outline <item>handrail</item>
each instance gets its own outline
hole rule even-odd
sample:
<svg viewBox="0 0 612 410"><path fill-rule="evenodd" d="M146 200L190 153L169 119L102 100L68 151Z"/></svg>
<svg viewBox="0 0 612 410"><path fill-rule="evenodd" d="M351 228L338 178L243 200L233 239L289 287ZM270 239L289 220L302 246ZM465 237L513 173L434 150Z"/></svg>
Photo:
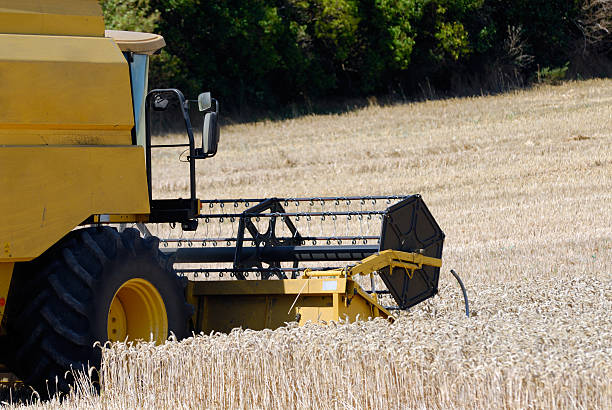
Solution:
<svg viewBox="0 0 612 410"><path fill-rule="evenodd" d="M155 89L150 91L147 95L145 101L146 142L146 167L148 183L149 201L153 201L152 194L152 183L151 160L151 148L166 147L169 145L152 146L151 141L151 128L150 113L151 97L165 93L170 93L174 94L178 97L189 140L189 155L188 157L190 169L190 196L191 200L196 200L196 185L195 152L195 140L193 134L193 130L189 115L186 109L186 100L183 94L179 89L172 88L166 89ZM175 146L187 146L186 144L178 145Z"/></svg>

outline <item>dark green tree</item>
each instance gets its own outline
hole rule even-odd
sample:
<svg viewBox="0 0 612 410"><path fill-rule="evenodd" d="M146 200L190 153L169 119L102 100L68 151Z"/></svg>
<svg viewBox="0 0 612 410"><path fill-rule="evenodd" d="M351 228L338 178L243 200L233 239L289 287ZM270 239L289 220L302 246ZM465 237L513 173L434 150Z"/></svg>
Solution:
<svg viewBox="0 0 612 410"><path fill-rule="evenodd" d="M589 25L589 21L606 21L605 8L588 0L518 0L510 2L495 0L102 0L102 4L108 28L159 32L166 38L167 46L151 65L151 85L157 87L179 87L192 97L202 90L211 90L224 104L224 111L241 115L249 111L261 112L281 107L294 102L313 102L326 97L359 97L374 93L389 93L400 87L408 93L416 93L424 82L441 92L456 92L459 85L469 83L472 88L503 89L511 76L519 86L540 67L561 67L577 53L578 44L598 44L588 50L610 50L608 36L604 42L600 41L602 30L586 30L602 24Z"/></svg>

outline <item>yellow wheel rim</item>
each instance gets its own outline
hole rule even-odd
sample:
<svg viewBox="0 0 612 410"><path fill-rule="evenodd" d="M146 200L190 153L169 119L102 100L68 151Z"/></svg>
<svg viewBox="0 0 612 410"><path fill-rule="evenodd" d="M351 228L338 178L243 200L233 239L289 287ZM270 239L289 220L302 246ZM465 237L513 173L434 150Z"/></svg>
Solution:
<svg viewBox="0 0 612 410"><path fill-rule="evenodd" d="M113 341L137 340L154 341L159 345L166 340L168 332L168 322L165 304L158 290L147 280L136 278L127 281L116 292L111 303L108 313L107 327L108 331L108 340Z"/></svg>

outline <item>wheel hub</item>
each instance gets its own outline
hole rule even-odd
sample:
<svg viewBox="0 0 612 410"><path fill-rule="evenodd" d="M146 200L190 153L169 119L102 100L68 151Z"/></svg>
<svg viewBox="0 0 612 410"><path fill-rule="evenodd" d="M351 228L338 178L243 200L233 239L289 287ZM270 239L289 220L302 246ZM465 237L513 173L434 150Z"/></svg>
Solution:
<svg viewBox="0 0 612 410"><path fill-rule="evenodd" d="M135 278L127 281L116 291L109 309L107 322L108 340L113 341L133 341L137 340L154 341L159 345L166 340L168 332L168 322L166 310L162 297L154 285L145 279Z"/></svg>

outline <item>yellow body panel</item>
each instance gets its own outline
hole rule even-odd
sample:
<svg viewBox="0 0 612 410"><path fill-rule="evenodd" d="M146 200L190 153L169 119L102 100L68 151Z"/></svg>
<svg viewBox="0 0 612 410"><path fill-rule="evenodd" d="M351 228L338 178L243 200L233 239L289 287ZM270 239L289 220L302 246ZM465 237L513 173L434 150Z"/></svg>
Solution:
<svg viewBox="0 0 612 410"><path fill-rule="evenodd" d="M0 262L26 261L35 258L90 216L94 214L147 214L150 210L149 205L143 148L138 146L109 147L73 146L0 146L0 235Z"/></svg>
<svg viewBox="0 0 612 410"><path fill-rule="evenodd" d="M5 308L8 297L8 294L13 271L14 265L13 263L0 263L0 322L2 321Z"/></svg>
<svg viewBox="0 0 612 410"><path fill-rule="evenodd" d="M89 36L104 36L104 23L101 9L97 0L0 0L0 33L31 34L68 35Z"/></svg>
<svg viewBox="0 0 612 410"><path fill-rule="evenodd" d="M358 317L363 320L376 317L391 318L390 313L377 303L376 299L366 294L353 280L345 278L315 279L202 281L190 282L188 290L189 300L196 308L194 319L196 328L206 333L213 331L228 332L237 327L259 330L267 328L275 329L288 322L297 321L301 325L309 322L326 322L344 319L355 321Z"/></svg>
<svg viewBox="0 0 612 410"><path fill-rule="evenodd" d="M0 116L0 145L57 145L61 144L106 145L128 145L132 143L131 130L134 122L128 65L122 53L111 38L43 36L0 34L0 78L3 100Z"/></svg>

